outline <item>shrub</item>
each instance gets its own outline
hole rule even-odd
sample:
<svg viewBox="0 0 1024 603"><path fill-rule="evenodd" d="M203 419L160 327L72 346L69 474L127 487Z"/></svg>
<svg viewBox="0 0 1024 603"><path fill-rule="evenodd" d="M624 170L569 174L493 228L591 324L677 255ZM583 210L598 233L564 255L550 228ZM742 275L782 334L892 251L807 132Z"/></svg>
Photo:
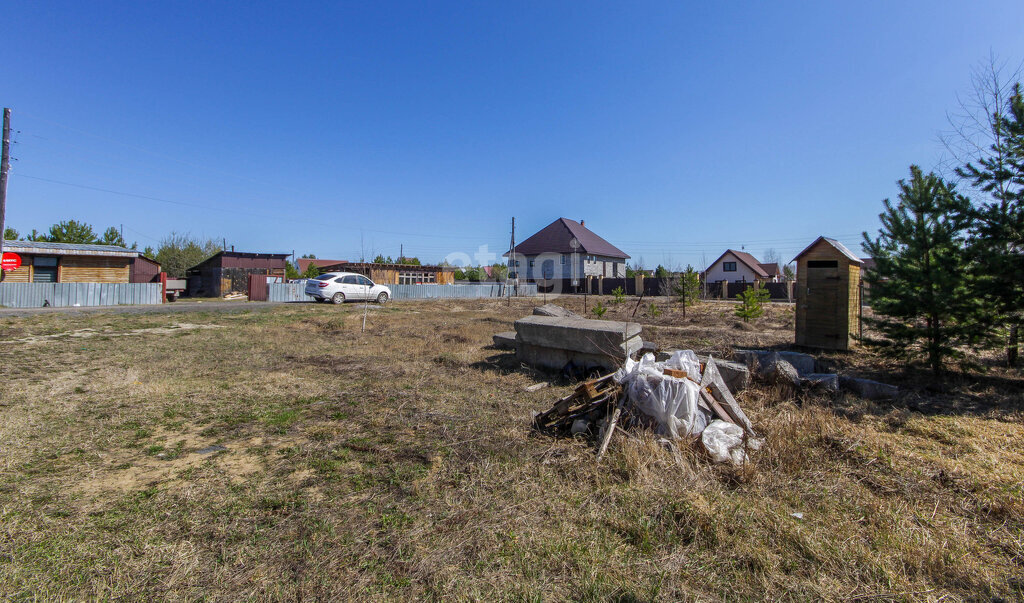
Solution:
<svg viewBox="0 0 1024 603"><path fill-rule="evenodd" d="M603 306L603 304L599 301L596 306L592 310L598 319L601 319L606 312L607 308Z"/></svg>
<svg viewBox="0 0 1024 603"><path fill-rule="evenodd" d="M620 304L624 302L626 295L624 289L620 286L611 291L614 298L614 304Z"/></svg>

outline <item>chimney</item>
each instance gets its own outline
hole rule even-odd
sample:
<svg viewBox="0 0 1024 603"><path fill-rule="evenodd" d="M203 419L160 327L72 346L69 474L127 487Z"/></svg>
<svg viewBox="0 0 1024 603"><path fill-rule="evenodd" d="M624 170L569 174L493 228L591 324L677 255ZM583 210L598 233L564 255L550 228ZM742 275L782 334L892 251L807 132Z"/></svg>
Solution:
<svg viewBox="0 0 1024 603"><path fill-rule="evenodd" d="M235 251L235 247L233 244L231 247L231 251L233 252Z"/></svg>
<svg viewBox="0 0 1024 603"><path fill-rule="evenodd" d="M585 223L583 219L580 220L580 225L583 226L585 226Z"/></svg>

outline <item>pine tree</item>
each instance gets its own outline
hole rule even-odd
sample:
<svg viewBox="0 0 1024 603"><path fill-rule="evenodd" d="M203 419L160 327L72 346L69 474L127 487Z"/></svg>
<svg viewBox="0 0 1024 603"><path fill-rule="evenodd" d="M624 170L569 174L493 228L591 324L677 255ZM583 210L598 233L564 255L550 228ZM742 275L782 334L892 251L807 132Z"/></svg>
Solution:
<svg viewBox="0 0 1024 603"><path fill-rule="evenodd" d="M42 237L42 239L51 242L89 244L97 242L97 237L91 225L73 220L63 221L50 227L49 234Z"/></svg>
<svg viewBox="0 0 1024 603"><path fill-rule="evenodd" d="M676 284L674 292L678 297L683 306L683 316L686 317L686 310L688 306L693 306L698 302L700 291L700 278L698 273L691 265L687 265L686 269L681 273L677 284Z"/></svg>
<svg viewBox="0 0 1024 603"><path fill-rule="evenodd" d="M125 247L127 246L117 227L112 226L105 230L101 238L97 242L101 244Z"/></svg>
<svg viewBox="0 0 1024 603"><path fill-rule="evenodd" d="M958 169L957 175L971 180L972 184L990 197L990 201L981 203L977 210L970 246L972 254L984 273L979 283L979 292L985 299L995 322L1008 325L1007 363L1012 366L1017 363L1019 330L1024 318L1024 99L1020 83L1016 83L1006 106L1006 114L995 112L988 118L993 142L983 157Z"/></svg>
<svg viewBox="0 0 1024 603"><path fill-rule="evenodd" d="M973 221L971 202L933 172L925 176L918 166L910 166L911 180L899 182L899 202L893 206L889 199L884 200L885 211L879 216L883 226L874 240L864 233L864 249L876 260L876 268L865 275L871 291L871 306L877 316L865 318L866 322L884 335L884 339L866 338L864 342L885 354L909 362L922 356L935 374L941 373L945 359L963 357L963 347L979 345L985 332L982 304L973 288L974 283L973 266L968 257L965 240Z"/></svg>

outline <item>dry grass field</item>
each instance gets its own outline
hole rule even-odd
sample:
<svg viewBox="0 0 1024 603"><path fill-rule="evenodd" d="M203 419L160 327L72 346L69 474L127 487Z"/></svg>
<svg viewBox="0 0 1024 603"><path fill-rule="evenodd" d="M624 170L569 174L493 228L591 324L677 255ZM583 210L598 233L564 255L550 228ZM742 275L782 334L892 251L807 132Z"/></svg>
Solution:
<svg viewBox="0 0 1024 603"><path fill-rule="evenodd" d="M0 393L0 587L4 599L315 600L361 599L657 601L696 600L1021 600L1024 589L1024 376L994 366L983 376L952 375L941 380L892 367L863 352L827 356L838 370L879 378L906 388L898 401L876 405L849 396L793 395L757 385L737 397L768 442L742 470L711 466L693 449L665 450L651 434L617 438L599 466L587 441L546 437L530 430L531 412L545 409L573 385L556 377L552 387L527 394L523 386L552 378L519 366L509 354L489 348L490 338L542 300L404 302L370 308L366 333L360 333L362 306L287 305L230 313L50 315L0 319L3 371ZM648 340L727 357L735 346L783 346L792 341L792 306L773 306L765 317L746 325L733 318L729 304L704 304L683 318L679 309L661 299L656 311L646 301L636 313ZM606 318L629 317L635 302L612 304ZM563 304L581 312L581 298Z"/></svg>

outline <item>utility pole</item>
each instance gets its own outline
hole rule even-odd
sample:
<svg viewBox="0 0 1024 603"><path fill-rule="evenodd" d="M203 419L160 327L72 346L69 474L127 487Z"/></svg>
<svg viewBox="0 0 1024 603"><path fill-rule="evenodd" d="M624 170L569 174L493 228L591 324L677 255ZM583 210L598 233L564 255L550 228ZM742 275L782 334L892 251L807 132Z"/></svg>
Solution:
<svg viewBox="0 0 1024 603"><path fill-rule="evenodd" d="M10 116L11 112L9 108L3 108L3 115L2 146L2 153L0 153L0 258L3 258L3 246L5 229L6 195L9 166L10 121ZM2 270L0 270L0 275L2 275Z"/></svg>
<svg viewBox="0 0 1024 603"><path fill-rule="evenodd" d="M120 226L120 236L122 244L122 245L126 247L126 242L124 241L123 232L123 222Z"/></svg>
<svg viewBox="0 0 1024 603"><path fill-rule="evenodd" d="M506 292L508 299L508 305L511 306L511 293L510 282L513 272L515 275L515 285L518 290L518 281L519 275L516 269L515 248L515 218L512 216L511 229L511 236L509 257L508 268L506 278Z"/></svg>
<svg viewBox="0 0 1024 603"><path fill-rule="evenodd" d="M404 262L404 244L400 244L400 254L399 259L397 263L399 264L403 264Z"/></svg>

